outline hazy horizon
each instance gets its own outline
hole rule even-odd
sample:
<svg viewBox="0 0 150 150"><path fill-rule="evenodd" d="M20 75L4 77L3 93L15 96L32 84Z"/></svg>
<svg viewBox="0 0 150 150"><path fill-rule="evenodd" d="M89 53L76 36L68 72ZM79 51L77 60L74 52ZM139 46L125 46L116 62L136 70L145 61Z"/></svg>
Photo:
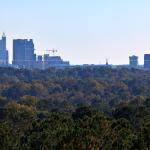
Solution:
<svg viewBox="0 0 150 150"><path fill-rule="evenodd" d="M1 20L0 29L0 37L4 31L7 37L7 48L9 52L10 63L12 59L12 40L20 38L25 39L34 39L35 48L37 54L44 54L44 50L54 48L59 51L56 55L61 55L64 60L69 60L71 64L104 64L107 57L110 64L128 64L128 57L131 55L135 55L139 56L139 63L143 64L144 53L150 53L150 8L149 10L150 1L146 0L128 0L124 1L114 0L109 0L105 1L101 0L84 0L80 1L64 0L63 1L57 0L54 1L50 0L39 1L41 0L30 0L22 1L16 0L10 1L6 0L1 2L1 12L0 16Z"/></svg>

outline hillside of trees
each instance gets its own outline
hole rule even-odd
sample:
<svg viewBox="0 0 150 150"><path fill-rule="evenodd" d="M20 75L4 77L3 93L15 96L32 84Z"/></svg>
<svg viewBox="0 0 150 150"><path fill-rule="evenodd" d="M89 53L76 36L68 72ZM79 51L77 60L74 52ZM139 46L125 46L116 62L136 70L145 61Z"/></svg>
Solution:
<svg viewBox="0 0 150 150"><path fill-rule="evenodd" d="M76 67L74 68L57 69L53 68L45 70L31 70L7 68L0 68L0 149L5 150L47 150L51 149L72 150L76 149L83 150L146 150L150 149L150 71L145 70L127 69L112 69L108 67Z"/></svg>

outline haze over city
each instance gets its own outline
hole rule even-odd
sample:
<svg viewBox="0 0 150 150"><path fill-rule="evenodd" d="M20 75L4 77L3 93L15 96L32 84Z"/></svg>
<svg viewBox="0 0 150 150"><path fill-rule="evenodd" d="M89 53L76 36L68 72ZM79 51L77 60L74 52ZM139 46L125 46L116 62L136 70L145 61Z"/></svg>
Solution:
<svg viewBox="0 0 150 150"><path fill-rule="evenodd" d="M53 1L51 0L30 0L22 1L16 0L10 1L6 0L1 2L1 11L0 18L1 18L0 31L1 35L5 31L7 38L7 48L9 51L9 60L11 63L12 57L12 40L20 38L32 38L34 41L37 54L43 54L46 49L56 48L58 51L58 55L61 55L63 59L69 60L71 64L104 64L107 57L111 64L128 64L128 56L134 54L139 56L139 63L143 64L144 53L150 53L150 8L149 10L150 1L146 0L127 0L123 2L118 0L110 0L106 1L98 0L84 0L80 1L62 0L64 1L58 0Z"/></svg>

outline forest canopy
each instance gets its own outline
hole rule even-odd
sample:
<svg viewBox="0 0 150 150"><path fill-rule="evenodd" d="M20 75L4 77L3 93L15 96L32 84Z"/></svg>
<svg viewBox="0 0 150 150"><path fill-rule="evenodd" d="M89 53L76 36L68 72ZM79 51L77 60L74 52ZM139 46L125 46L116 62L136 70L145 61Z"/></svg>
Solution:
<svg viewBox="0 0 150 150"><path fill-rule="evenodd" d="M137 149L150 149L150 71L146 70L126 69L127 68L117 69L112 69L108 67L75 67L62 69L51 68L46 70L32 70L8 68L0 68L0 144L2 150L8 149L33 149L37 150L48 149L93 149L110 150L116 149L120 150Z"/></svg>

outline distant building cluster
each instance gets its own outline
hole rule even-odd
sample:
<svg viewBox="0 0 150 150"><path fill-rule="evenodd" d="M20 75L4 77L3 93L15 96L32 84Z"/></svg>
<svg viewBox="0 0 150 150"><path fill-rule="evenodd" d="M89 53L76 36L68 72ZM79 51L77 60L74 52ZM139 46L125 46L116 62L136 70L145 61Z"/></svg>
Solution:
<svg viewBox="0 0 150 150"><path fill-rule="evenodd" d="M36 68L41 69L45 69L51 67L65 67L69 66L69 61L63 61L60 56L51 56L48 54L44 54L44 56L40 55L39 56L35 54L35 49L34 44L32 39L14 39L13 42L13 57L12 66L18 68L25 68L32 69ZM0 40L0 66L8 66L8 51L6 48L6 37L3 33L2 40Z"/></svg>
<svg viewBox="0 0 150 150"><path fill-rule="evenodd" d="M36 55L35 53L35 49L34 44L32 39L14 39L13 42L13 58L12 65L11 65L8 63L9 58L8 51L6 47L6 37L4 32L0 41L0 67L4 67L11 66L17 68L38 69L46 69L52 67L62 68L70 66L70 65L69 61L65 61L59 56L55 56L54 53L58 51L54 49L52 50L45 50L48 52L52 52L53 54L53 55L51 55L47 53L43 55ZM116 65L118 66L108 64L108 59L106 59L106 64L104 65L99 65L102 66L112 67L114 68L119 67L117 68L124 67L131 68L146 69L150 69L150 54L144 54L144 65L139 65L138 60L138 56L132 55L134 56L129 56L129 65ZM91 65L86 64L88 65L80 65L83 67L89 66ZM98 65L94 65L94 64L91 66L100 66Z"/></svg>

